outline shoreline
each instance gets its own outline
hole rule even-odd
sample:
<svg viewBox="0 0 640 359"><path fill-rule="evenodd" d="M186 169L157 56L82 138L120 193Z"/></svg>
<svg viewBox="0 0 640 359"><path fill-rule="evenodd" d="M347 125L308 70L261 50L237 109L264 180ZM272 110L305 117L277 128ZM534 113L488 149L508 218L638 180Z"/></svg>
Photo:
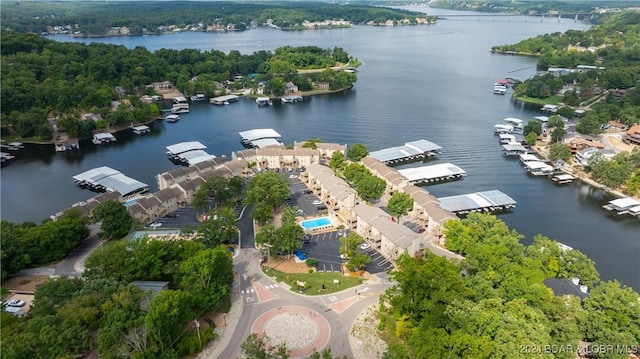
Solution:
<svg viewBox="0 0 640 359"><path fill-rule="evenodd" d="M110 128L104 129L104 132L93 132L96 133L105 133L116 134L130 129L135 126L144 125L148 125L158 120L163 120L164 116L152 117L147 121L131 125L131 124L124 125L124 127ZM304 96L309 97L330 94L334 94L344 92L352 89L355 85L351 84L350 86L335 90L322 90L304 91L300 91L300 96ZM20 142L24 144L39 145L55 145L57 141L53 140L43 141L30 140L18 138L11 138L10 141ZM254 94L247 95L242 94L241 97L248 98L252 98L259 97ZM76 138L78 141L91 140L91 138L83 139ZM270 97L270 99L280 99L284 96L279 97Z"/></svg>

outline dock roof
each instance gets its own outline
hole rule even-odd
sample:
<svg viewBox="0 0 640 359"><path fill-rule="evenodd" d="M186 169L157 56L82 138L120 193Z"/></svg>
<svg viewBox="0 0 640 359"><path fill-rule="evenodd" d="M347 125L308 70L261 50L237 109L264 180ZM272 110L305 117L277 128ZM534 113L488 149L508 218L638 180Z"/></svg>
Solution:
<svg viewBox="0 0 640 359"><path fill-rule="evenodd" d="M221 96L215 97L210 99L211 102L223 102L228 101L235 100L239 98L239 96L235 95L223 95L225 96Z"/></svg>
<svg viewBox="0 0 640 359"><path fill-rule="evenodd" d="M100 140L104 140L108 139L111 140L115 140L115 137L110 133L97 133L93 135L94 138Z"/></svg>
<svg viewBox="0 0 640 359"><path fill-rule="evenodd" d="M206 148L203 144L198 141L192 141L188 142L183 142L168 146L166 148L169 153L176 155L176 154L180 154L184 152L196 150L202 150Z"/></svg>
<svg viewBox="0 0 640 359"><path fill-rule="evenodd" d="M529 170L553 170L553 167L541 161L529 161L524 163L525 167Z"/></svg>
<svg viewBox="0 0 640 359"><path fill-rule="evenodd" d="M266 138L279 138L282 136L273 129L255 129L251 130L239 132L239 135L244 139L248 141L253 141Z"/></svg>
<svg viewBox="0 0 640 359"><path fill-rule="evenodd" d="M393 147L371 152L370 151L369 156L381 161L391 161L422 154L438 151L441 147L434 143L423 139L406 143L402 146Z"/></svg>
<svg viewBox="0 0 640 359"><path fill-rule="evenodd" d="M96 182L106 187L109 192L117 191L123 196L148 188L148 185L132 178L128 177L121 173L119 173L114 175L106 177Z"/></svg>
<svg viewBox="0 0 640 359"><path fill-rule="evenodd" d="M143 125L139 125L141 126L136 126L132 127L133 130L138 131L145 131L150 129L149 126Z"/></svg>
<svg viewBox="0 0 640 359"><path fill-rule="evenodd" d="M502 145L503 149L506 151L516 151L524 153L528 152L527 151L527 150L523 145L515 143L509 143L511 144L506 144Z"/></svg>
<svg viewBox="0 0 640 359"><path fill-rule="evenodd" d="M439 164L419 167L402 169L398 170L401 175L407 178L410 182L433 179L451 176L465 175L467 173L455 164L448 163Z"/></svg>
<svg viewBox="0 0 640 359"><path fill-rule="evenodd" d="M636 206L640 206L640 201L639 201L635 199L631 198L626 197L628 198L621 198L608 202L612 205L618 208L623 209L631 208Z"/></svg>
<svg viewBox="0 0 640 359"><path fill-rule="evenodd" d="M260 139L251 141L252 145L256 147L257 148L263 148L271 146L281 146L282 144L277 140L273 138L263 138L265 139Z"/></svg>
<svg viewBox="0 0 640 359"><path fill-rule="evenodd" d="M193 150L191 151L183 152L178 155L181 159L185 161L190 165L192 165L206 161L216 158L216 156L208 154L206 151L200 150Z"/></svg>
<svg viewBox="0 0 640 359"><path fill-rule="evenodd" d="M442 208L452 212L468 211L497 206L513 205L517 202L504 193L498 190L493 190L489 191L479 192L468 194L438 198Z"/></svg>
<svg viewBox="0 0 640 359"><path fill-rule="evenodd" d="M106 166L101 166L103 167L98 167L84 172L74 176L73 177L74 180L79 181L95 182L105 177L113 175L120 173L120 172L116 170Z"/></svg>

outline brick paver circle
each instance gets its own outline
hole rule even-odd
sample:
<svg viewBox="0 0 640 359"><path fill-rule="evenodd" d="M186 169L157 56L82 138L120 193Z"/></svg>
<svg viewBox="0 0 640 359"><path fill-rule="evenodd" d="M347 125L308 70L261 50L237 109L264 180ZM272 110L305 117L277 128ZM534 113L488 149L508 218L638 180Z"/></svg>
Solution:
<svg viewBox="0 0 640 359"><path fill-rule="evenodd" d="M330 336L330 327L326 319L317 312L301 306L284 306L267 311L255 320L252 326L252 333L261 334L266 334L271 345L276 346L282 343L286 343L286 347L290 351L291 358L307 357L312 353L314 348L319 351L327 344Z"/></svg>

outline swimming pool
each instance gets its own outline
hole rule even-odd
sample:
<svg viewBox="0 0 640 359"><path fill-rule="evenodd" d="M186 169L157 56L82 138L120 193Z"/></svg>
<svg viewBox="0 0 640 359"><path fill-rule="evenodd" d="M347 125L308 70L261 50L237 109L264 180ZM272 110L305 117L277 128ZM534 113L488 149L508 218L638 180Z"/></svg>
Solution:
<svg viewBox="0 0 640 359"><path fill-rule="evenodd" d="M300 222L300 225L305 229L313 229L326 226L331 225L331 220L327 217L321 217L313 219L307 220Z"/></svg>

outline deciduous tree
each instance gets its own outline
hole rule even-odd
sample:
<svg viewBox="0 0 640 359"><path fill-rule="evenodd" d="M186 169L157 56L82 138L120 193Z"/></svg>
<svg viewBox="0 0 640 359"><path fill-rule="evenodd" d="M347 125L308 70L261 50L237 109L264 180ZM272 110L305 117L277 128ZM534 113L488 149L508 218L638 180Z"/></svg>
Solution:
<svg viewBox="0 0 640 359"><path fill-rule="evenodd" d="M133 225L133 220L126 208L122 203L114 200L110 200L99 204L93 211L93 215L97 220L102 222L101 227L101 237L108 240L113 239L118 239L124 237L129 231Z"/></svg>
<svg viewBox="0 0 640 359"><path fill-rule="evenodd" d="M400 223L400 218L405 215L413 208L414 202L411 196L406 193L402 192L396 192L390 197L387 207L389 212L392 214L398 219L398 223Z"/></svg>

